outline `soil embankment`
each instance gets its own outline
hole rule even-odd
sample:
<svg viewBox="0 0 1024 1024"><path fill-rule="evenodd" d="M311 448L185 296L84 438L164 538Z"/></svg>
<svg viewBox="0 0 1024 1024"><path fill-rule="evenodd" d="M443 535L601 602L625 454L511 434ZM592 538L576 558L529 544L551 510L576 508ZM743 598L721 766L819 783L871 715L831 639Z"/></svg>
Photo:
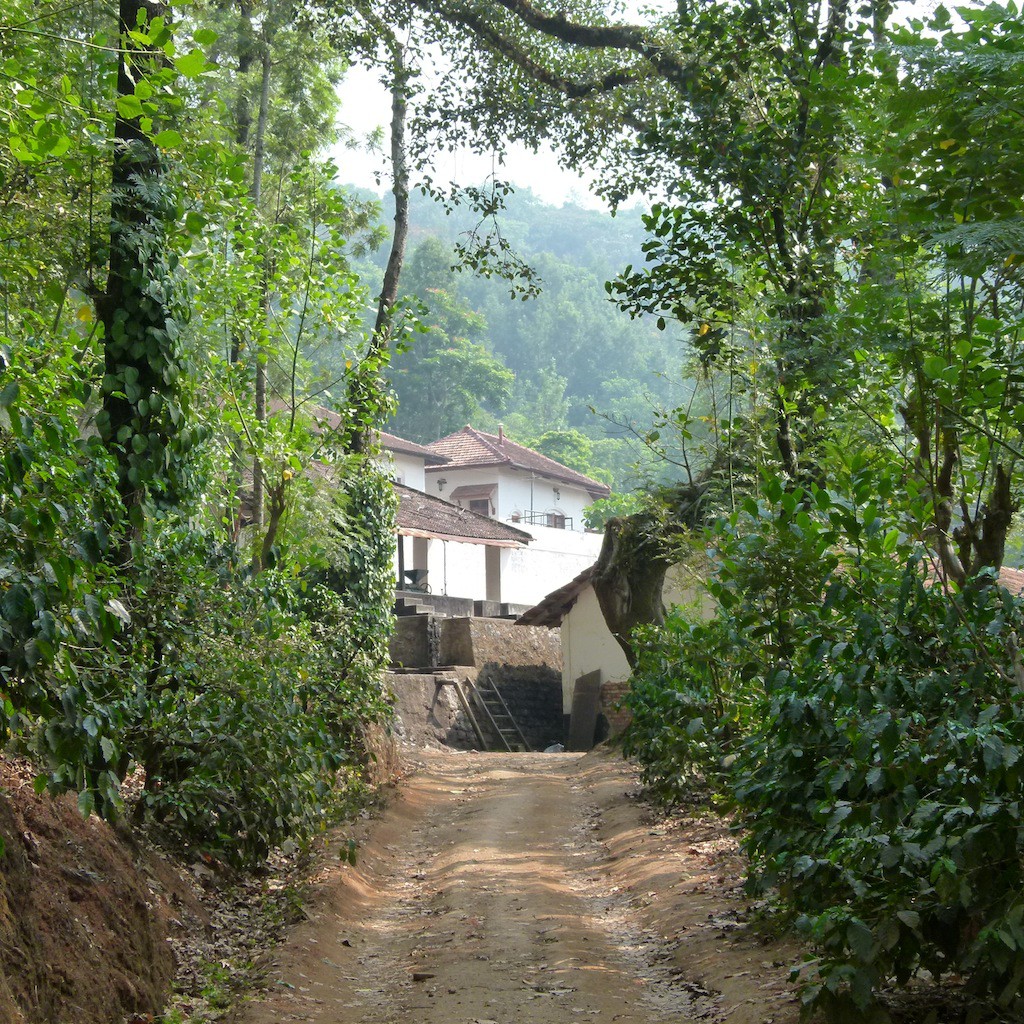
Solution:
<svg viewBox="0 0 1024 1024"><path fill-rule="evenodd" d="M545 1024L576 1018L635 1024L704 1020L746 1024L795 1021L797 1011L784 977L797 951L775 947L748 922L748 905L738 888L740 865L729 835L715 819L657 824L636 800L636 782L630 767L614 756L561 754L490 754L417 751L415 769L386 815L371 825L355 868L336 862L319 877L308 916L274 958L265 996L240 1015L244 1024L296 1021L327 1024L379 1024L414 1019L425 1024L484 1024L519 1020Z"/></svg>
<svg viewBox="0 0 1024 1024"><path fill-rule="evenodd" d="M148 1019L163 1005L174 969L174 959L168 938L177 928L168 900L187 898L188 886L168 865L94 817L84 820L70 795L57 799L33 792L34 771L27 763L0 758L0 834L5 848L0 864L0 1020L7 1024L41 1024Z"/></svg>

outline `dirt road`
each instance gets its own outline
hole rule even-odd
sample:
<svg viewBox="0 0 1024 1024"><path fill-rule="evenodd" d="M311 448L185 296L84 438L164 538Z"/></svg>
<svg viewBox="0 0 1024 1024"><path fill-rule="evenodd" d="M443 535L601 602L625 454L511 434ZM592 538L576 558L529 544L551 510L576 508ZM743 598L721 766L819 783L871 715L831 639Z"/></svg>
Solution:
<svg viewBox="0 0 1024 1024"><path fill-rule="evenodd" d="M672 1021L727 1021L738 1024L790 1021L795 1016L784 970L793 951L770 951L745 922L746 904L737 890L738 865L731 841L719 824L698 819L683 827L653 824L633 799L636 780L618 758L565 754L476 754L419 752L418 765L383 818L372 825L356 868L334 865L318 881L309 919L277 954L266 995L241 1016L245 1024L298 1021L320 1024L388 1024L413 1020L426 1024L545 1024L570 1020L651 1024Z"/></svg>

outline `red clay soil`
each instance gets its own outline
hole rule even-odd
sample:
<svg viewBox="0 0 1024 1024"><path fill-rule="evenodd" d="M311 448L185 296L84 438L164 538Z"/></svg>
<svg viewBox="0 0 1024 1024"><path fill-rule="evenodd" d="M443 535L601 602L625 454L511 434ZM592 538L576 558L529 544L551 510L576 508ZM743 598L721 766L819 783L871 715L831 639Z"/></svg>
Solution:
<svg viewBox="0 0 1024 1024"><path fill-rule="evenodd" d="M175 964L167 939L169 913L160 895L183 887L173 870L94 817L84 820L71 797L37 796L32 787L33 770L25 763L0 759L0 832L6 849L0 861L0 1021L7 1024L117 1024L126 1019L147 1019L164 1004Z"/></svg>
<svg viewBox="0 0 1024 1024"><path fill-rule="evenodd" d="M335 859L317 879L307 921L275 952L265 995L238 1016L239 1024L391 1024L413 1020L421 1024L560 1024L575 1019L621 1024L667 1024L680 1021L793 1024L798 1014L786 969L800 953L760 930L740 889L741 862L727 829L717 820L694 819L670 825L659 823L637 799L636 773L615 755L453 753L417 751L411 756L419 763L384 816L363 836L356 868Z"/></svg>

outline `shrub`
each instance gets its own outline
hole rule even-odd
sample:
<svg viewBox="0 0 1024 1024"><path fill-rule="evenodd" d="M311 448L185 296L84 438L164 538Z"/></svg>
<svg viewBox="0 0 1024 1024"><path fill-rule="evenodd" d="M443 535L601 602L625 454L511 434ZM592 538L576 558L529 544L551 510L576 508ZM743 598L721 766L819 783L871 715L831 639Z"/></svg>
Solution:
<svg viewBox="0 0 1024 1024"><path fill-rule="evenodd" d="M927 584L929 573L885 499L887 483L865 469L838 494L767 485L762 501L751 501L709 535L719 566L710 587L719 604L715 623L691 624L676 618L642 638L629 741L656 793L675 800L699 779L737 813L754 889L775 888L821 956L798 970L806 1009L824 1009L833 1021L885 1019L877 991L889 982L904 983L919 972L962 975L969 990L1020 1013L1024 976L1024 676L1017 647L1024 630L1023 605L985 575L958 592Z"/></svg>
<svg viewBox="0 0 1024 1024"><path fill-rule="evenodd" d="M738 655L743 646L741 637L731 636L731 620L724 616L705 622L692 622L678 609L673 609L662 627L644 629L633 635L638 657L626 701L633 715L622 742L625 755L638 758L644 783L652 797L669 806L693 798L695 794L721 795L728 786L728 773L722 768L737 738L747 733L753 698L748 681L744 680Z"/></svg>
<svg viewBox="0 0 1024 1024"><path fill-rule="evenodd" d="M780 666L765 680L770 694L763 723L745 742L736 766L734 790L757 885L775 885L799 915L798 924L824 954L809 970L803 995L806 1004L827 1008L834 1019L860 1019L875 1007L876 988L891 979L903 984L919 970L964 975L969 990L1019 1009L1024 973L1024 765L1024 694L1006 653L1024 623L1020 603L984 578L955 596L925 585L919 565L910 563L899 581L863 586L855 601L835 600L820 613L835 620L810 640L787 667Z"/></svg>

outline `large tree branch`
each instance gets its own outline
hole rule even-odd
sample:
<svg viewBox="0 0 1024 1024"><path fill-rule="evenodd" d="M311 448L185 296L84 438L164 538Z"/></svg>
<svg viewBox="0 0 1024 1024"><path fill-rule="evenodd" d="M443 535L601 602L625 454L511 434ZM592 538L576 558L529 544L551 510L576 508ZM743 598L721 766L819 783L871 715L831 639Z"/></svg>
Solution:
<svg viewBox="0 0 1024 1024"><path fill-rule="evenodd" d="M525 26L545 36L578 48L626 51L643 58L659 77L673 81L687 81L693 76L689 61L682 61L644 26L624 24L594 25L570 21L561 13L551 14L541 11L525 0L499 0L498 4ZM636 68L618 68L593 78L574 79L559 74L529 54L524 46L473 10L432 0L413 0L414 6L429 11L450 24L468 29L494 49L539 81L572 98L579 98L596 93L607 92L642 78Z"/></svg>
<svg viewBox="0 0 1024 1024"><path fill-rule="evenodd" d="M637 75L635 70L616 69L594 79L571 79L556 73L531 56L508 36L501 33L488 21L471 12L438 12L448 23L468 29L476 36L485 42L492 51L499 53L535 80L570 98L577 99L590 95L609 91L636 81Z"/></svg>

